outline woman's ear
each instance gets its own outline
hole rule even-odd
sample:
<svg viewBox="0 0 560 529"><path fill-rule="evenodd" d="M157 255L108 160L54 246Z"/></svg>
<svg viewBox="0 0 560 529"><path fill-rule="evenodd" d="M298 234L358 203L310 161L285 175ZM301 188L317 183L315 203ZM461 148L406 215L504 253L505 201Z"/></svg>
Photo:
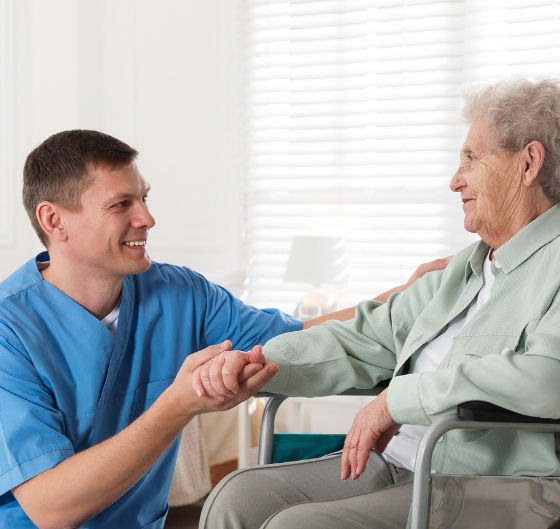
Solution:
<svg viewBox="0 0 560 529"><path fill-rule="evenodd" d="M535 185L539 185L538 176L544 162L545 152L543 145L539 141L533 140L526 145L523 151L524 162L525 166L524 170L523 179L525 186L530 187Z"/></svg>
<svg viewBox="0 0 560 529"><path fill-rule="evenodd" d="M67 239L67 234L62 223L59 207L51 202L47 201L42 201L37 207L36 214L39 224L48 237L50 239L63 241Z"/></svg>

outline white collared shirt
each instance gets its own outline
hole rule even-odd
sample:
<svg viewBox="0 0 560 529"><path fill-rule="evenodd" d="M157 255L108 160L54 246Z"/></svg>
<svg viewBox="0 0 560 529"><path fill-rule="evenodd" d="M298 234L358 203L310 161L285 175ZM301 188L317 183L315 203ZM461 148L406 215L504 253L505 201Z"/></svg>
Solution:
<svg viewBox="0 0 560 529"><path fill-rule="evenodd" d="M416 373L436 370L448 352L452 344L453 338L459 334L466 324L472 317L489 299L494 279L491 269L491 262L488 254L484 261L482 271L484 283L477 296L466 310L451 321L445 331L424 346L417 359L412 372ZM398 432L388 444L383 454L385 460L397 466L413 471L415 466L416 453L421 439L428 427L420 425L403 424Z"/></svg>

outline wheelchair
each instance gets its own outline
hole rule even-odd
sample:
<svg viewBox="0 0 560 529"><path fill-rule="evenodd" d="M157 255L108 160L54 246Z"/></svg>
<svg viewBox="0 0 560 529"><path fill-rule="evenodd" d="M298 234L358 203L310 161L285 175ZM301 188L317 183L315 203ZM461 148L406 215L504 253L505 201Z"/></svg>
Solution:
<svg viewBox="0 0 560 529"><path fill-rule="evenodd" d="M521 415L485 402L472 401L459 405L456 412L434 422L427 430L418 448L414 478L410 522L410 529L560 529L560 477L445 475L432 472L431 467L433 450L441 436L452 429L502 429L529 430L539 432L560 432L560 420L546 419ZM261 425L258 458L258 465L271 463L274 445L274 420L279 407L289 397L267 393L259 393L260 397L268 397ZM385 382L371 389L351 389L340 395L377 395L389 384Z"/></svg>

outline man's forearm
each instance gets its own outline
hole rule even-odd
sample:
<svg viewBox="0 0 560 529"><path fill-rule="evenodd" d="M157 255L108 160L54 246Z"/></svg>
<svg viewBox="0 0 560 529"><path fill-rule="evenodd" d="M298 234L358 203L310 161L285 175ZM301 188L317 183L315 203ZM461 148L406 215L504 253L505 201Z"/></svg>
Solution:
<svg viewBox="0 0 560 529"><path fill-rule="evenodd" d="M31 520L41 529L77 527L109 506L131 488L164 452L194 415L177 412L182 408L176 405L173 393L167 389L145 413L119 433L103 442L71 457L49 470L13 489L14 496Z"/></svg>
<svg viewBox="0 0 560 529"><path fill-rule="evenodd" d="M435 270L440 270L445 268L451 259L451 256L445 258L439 259L420 265L414 272L407 282L401 285L395 287L375 297L374 301L385 303L392 294L406 290L409 286L426 273ZM333 320L346 321L355 317L355 307L345 309L324 315L304 322L303 329L309 328L329 320Z"/></svg>
<svg viewBox="0 0 560 529"><path fill-rule="evenodd" d="M146 412L131 424L110 439L75 455L13 489L13 494L24 511L40 529L57 529L77 527L106 508L128 491L156 461L193 417L200 413L230 409L260 390L277 372L277 366L268 364L256 372L250 371L240 384L238 391L225 396L197 395L193 383L193 374L208 362L231 348L231 343L227 340L223 343L210 346L201 351L188 355L172 383Z"/></svg>
<svg viewBox="0 0 560 529"><path fill-rule="evenodd" d="M315 318L304 322L302 329L306 329L322 323L329 320L347 321L355 317L355 307L350 307ZM400 285L375 297L374 300L382 303L386 302L390 295L396 292L400 292L408 287L408 283L403 285Z"/></svg>
<svg viewBox="0 0 560 529"><path fill-rule="evenodd" d="M303 325L302 329L306 329L322 323L329 320L334 320L345 321L351 319L355 316L355 307L351 307L339 311L323 315L313 319L305 321Z"/></svg>

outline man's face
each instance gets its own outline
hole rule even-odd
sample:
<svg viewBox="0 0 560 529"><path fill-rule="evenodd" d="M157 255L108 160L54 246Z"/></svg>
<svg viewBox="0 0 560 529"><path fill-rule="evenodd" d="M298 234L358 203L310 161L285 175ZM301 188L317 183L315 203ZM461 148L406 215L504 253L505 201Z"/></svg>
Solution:
<svg viewBox="0 0 560 529"><path fill-rule="evenodd" d="M114 169L103 166L91 167L89 171L93 181L81 195L81 209L74 212L63 210L61 214L61 221L67 234L66 249L68 254L75 263L99 279L120 279L125 275L142 273L150 267L151 262L146 250L146 246L148 229L154 226L155 222L146 205L146 200L149 187L141 176L135 164L132 164Z"/></svg>
<svg viewBox="0 0 560 529"><path fill-rule="evenodd" d="M519 213L518 208L522 192L521 180L518 178L520 155L499 148L484 119L479 118L473 122L461 150L460 166L451 181L450 186L453 191L461 193L464 213L464 226L467 231L477 233L488 242L487 235L491 239L506 233Z"/></svg>

